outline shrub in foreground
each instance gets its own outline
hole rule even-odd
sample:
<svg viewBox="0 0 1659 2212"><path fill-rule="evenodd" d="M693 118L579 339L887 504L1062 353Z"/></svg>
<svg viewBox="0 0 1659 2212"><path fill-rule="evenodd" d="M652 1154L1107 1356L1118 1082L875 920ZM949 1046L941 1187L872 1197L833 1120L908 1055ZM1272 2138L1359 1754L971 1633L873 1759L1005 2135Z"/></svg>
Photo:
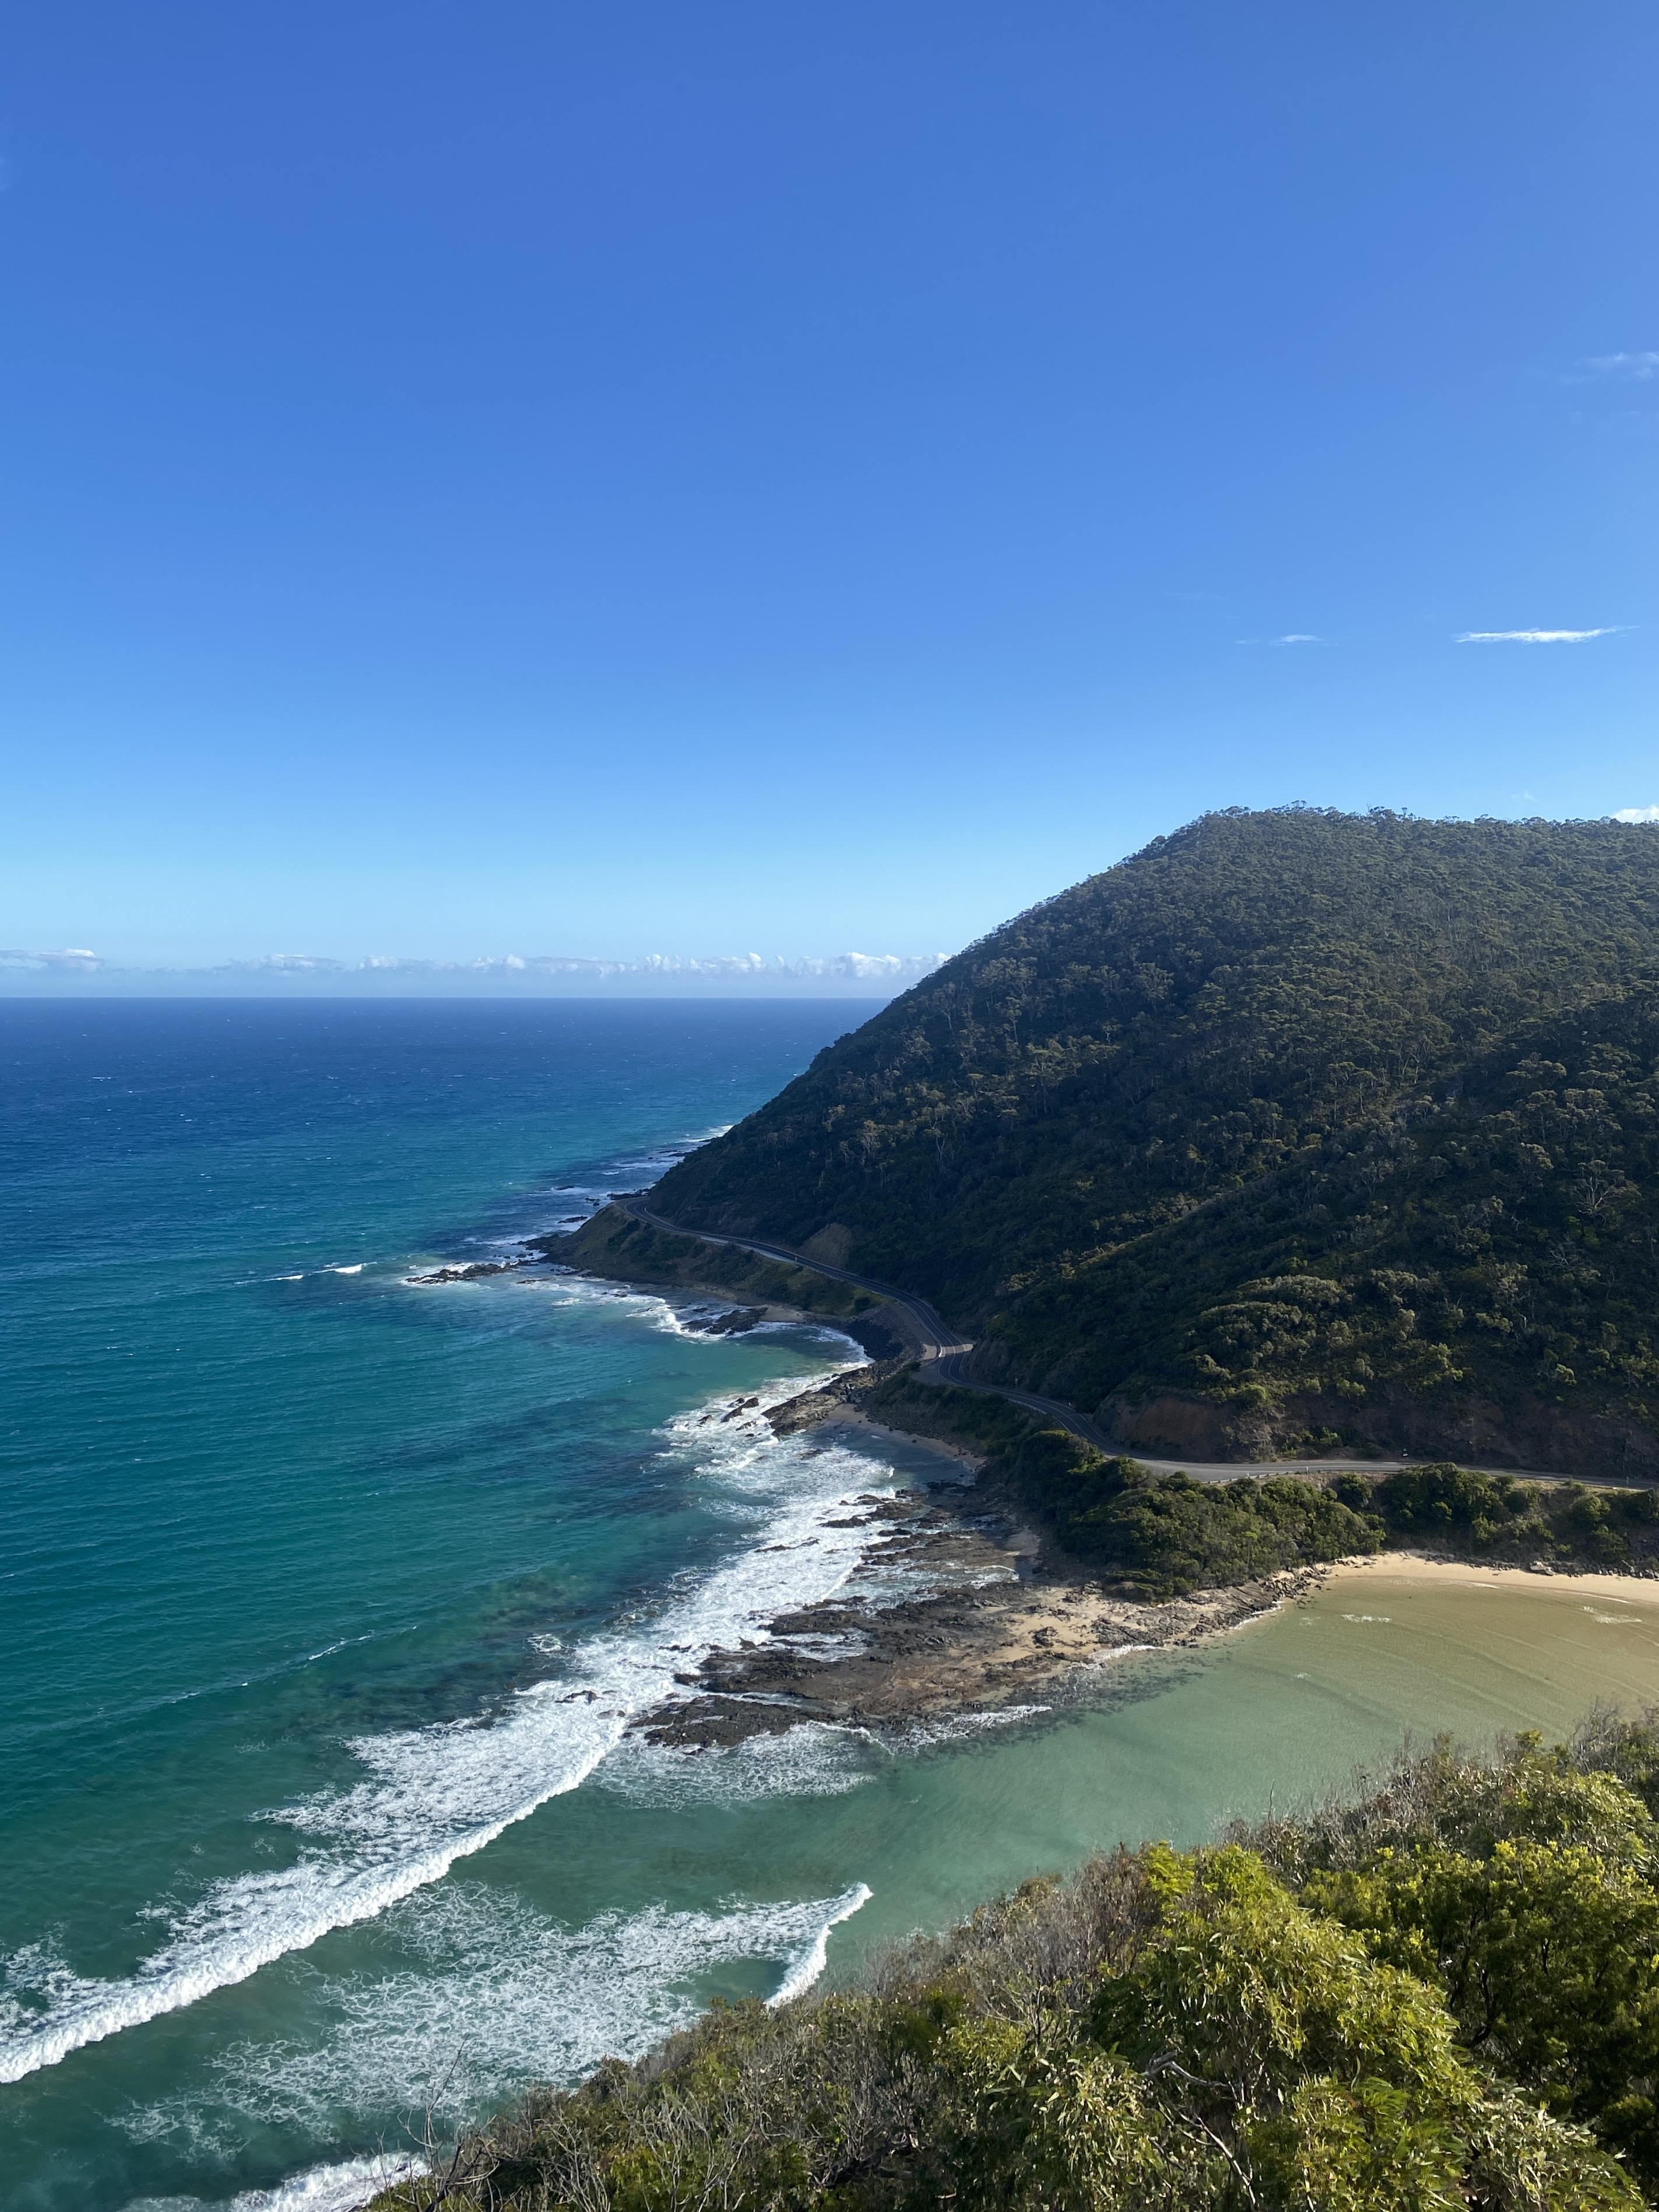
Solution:
<svg viewBox="0 0 1659 2212"><path fill-rule="evenodd" d="M1398 1764L1357 1799L1238 1832L1219 1847L1182 1854L1160 1844L1091 1861L1071 1882L1033 1881L951 1933L890 1956L859 1987L768 2008L718 2008L661 2051L632 2067L610 2061L575 2092L544 2092L463 2145L445 2175L387 2192L382 2212L447 2203L459 2212L1595 2212L1650 2203L1659 2182L1659 1920L1651 1802L1659 1797L1659 1728L1601 1718L1568 1747L1522 1739L1490 1762L1436 1751Z"/></svg>

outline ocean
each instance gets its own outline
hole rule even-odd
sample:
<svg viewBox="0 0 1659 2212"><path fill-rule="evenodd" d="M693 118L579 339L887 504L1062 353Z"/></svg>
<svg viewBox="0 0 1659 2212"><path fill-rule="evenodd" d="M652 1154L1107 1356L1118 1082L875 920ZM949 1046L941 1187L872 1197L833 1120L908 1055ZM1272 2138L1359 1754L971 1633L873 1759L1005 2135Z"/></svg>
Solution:
<svg viewBox="0 0 1659 2212"><path fill-rule="evenodd" d="M1132 1656L1050 1707L887 1735L813 1726L722 1753L656 1750L626 1731L698 1654L831 1589L902 1592L908 1571L846 1522L848 1500L956 1474L923 1444L780 1440L738 1398L772 1401L864 1358L850 1340L817 1327L699 1335L692 1304L537 1268L438 1286L409 1282L423 1267L495 1257L632 1188L758 1104L868 1011L868 1002L0 1002L0 1567L6 1691L0 1726L0 2204L59 2212L191 2212L204 2205L339 2211L434 2136L521 2090L643 2049L716 1996L777 1997L1024 1876L1121 1838L1202 1839L1225 1816L1334 1781L1413 1728L1557 1725L1603 1685L1599 1632L1568 1620L1497 1633L1408 1592L1382 1616L1298 1607L1203 1652ZM1659 1670L1626 1638L1619 1686L1659 1695Z"/></svg>

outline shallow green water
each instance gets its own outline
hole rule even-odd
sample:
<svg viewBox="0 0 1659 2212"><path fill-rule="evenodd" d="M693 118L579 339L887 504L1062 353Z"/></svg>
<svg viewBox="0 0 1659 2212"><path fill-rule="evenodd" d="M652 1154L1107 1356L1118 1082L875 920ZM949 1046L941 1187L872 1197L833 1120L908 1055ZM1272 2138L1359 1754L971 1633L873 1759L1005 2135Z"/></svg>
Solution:
<svg viewBox="0 0 1659 2212"><path fill-rule="evenodd" d="M845 1340L811 1330L699 1338L663 1303L543 1274L416 1291L412 1260L483 1255L575 1207L582 1191L638 1185L667 1154L773 1091L849 1017L811 1008L322 1008L45 1010L0 1012L6 1061L3 1552L9 1697L1 1726L0 1947L9 1956L0 2027L0 2203L35 2208L352 2203L377 2144L393 2146L429 2100L451 2119L652 2039L715 1993L772 1995L1022 1879L1121 1839L1201 1839L1225 1818L1334 1783L1414 1732L1567 1726L1595 1698L1659 1698L1659 1644L1650 1613L1513 1577L1492 1591L1347 1581L1204 1652L1118 1659L1064 1709L887 1741L817 1728L713 1756L655 1752L622 1733L693 1655L794 1599L903 1579L835 1523L848 1496L950 1472L922 1447L831 1449L702 1417L740 1393L782 1393L856 1355Z"/></svg>

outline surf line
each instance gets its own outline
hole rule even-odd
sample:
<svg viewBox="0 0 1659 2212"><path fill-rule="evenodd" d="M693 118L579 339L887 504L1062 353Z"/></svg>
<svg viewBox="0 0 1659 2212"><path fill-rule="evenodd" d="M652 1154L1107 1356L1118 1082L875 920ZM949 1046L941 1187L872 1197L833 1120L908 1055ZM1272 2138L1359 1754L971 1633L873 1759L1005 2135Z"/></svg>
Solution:
<svg viewBox="0 0 1659 2212"><path fill-rule="evenodd" d="M767 2002L769 2008L779 2008L808 1992L826 1969L829 1936L835 1927L852 1917L872 1898L873 1891L861 1881L846 1893L823 1923L811 1947L796 1964L777 1991Z"/></svg>
<svg viewBox="0 0 1659 2212"><path fill-rule="evenodd" d="M663 1696L687 1648L708 1649L777 1605L776 1569L769 1559L763 1605L750 1579L757 1559L781 1537L827 1534L826 1519L871 1486L834 1478L806 1501L781 1491L768 1501L749 1545L659 1617L645 1637L595 1638L579 1673L527 1690L512 1718L487 1726L467 1719L352 1745L370 1776L342 1796L307 1800L263 1817L359 1847L357 1856L312 1851L282 1869L240 1875L216 1885L174 1923L173 1936L123 1981L79 1977L64 1967L50 1968L34 1982L50 2004L32 2018L14 2005L9 2033L0 2033L0 2084L17 2081L87 2045L188 2006L338 1929L372 1919L442 1875L553 1798L576 1790L612 1751L636 1713ZM805 1585L790 1595L798 1604L839 1586L865 1554L860 1539L837 1532L839 1540L802 1554ZM779 2002L805 1989L821 1971L830 1928L866 1900L854 1892L786 1980ZM752 1465L754 1443L728 1435L724 1450ZM672 1448L693 1443L687 1415L672 1424Z"/></svg>
<svg viewBox="0 0 1659 2212"><path fill-rule="evenodd" d="M40 2027L0 2045L0 2083L15 2082L93 2043L190 2005L222 1988L234 1986L289 1953L306 1949L331 1931L369 1920L445 1875L456 1861L480 1850L544 1802L579 1787L619 1739L626 1722L618 1716L606 1740L592 1747L578 1765L540 1793L483 1826L394 1865L351 1869L320 1856L307 1857L276 1875L241 1875L223 1887L218 1902L257 1903L249 1925L195 1935L191 1931L142 1962L126 1983L75 1978ZM295 1875L307 1876L317 1894L295 1912L281 1910L296 1889Z"/></svg>

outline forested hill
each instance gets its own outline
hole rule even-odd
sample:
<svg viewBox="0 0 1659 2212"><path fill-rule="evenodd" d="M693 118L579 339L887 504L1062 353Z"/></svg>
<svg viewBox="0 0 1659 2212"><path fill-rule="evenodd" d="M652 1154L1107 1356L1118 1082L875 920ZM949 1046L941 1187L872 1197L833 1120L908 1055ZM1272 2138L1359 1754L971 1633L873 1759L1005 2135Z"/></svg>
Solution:
<svg viewBox="0 0 1659 2212"><path fill-rule="evenodd" d="M686 1225L763 1233L923 1292L978 1339L979 1369L1103 1411L1124 1441L1219 1453L1343 1437L1576 1464L1611 1449L1647 1463L1659 1398L1650 1320L1658 1311L1659 831L1613 823L1455 823L1297 809L1210 815L1004 926L827 1050L774 1102L674 1170L657 1188L659 1211Z"/></svg>

